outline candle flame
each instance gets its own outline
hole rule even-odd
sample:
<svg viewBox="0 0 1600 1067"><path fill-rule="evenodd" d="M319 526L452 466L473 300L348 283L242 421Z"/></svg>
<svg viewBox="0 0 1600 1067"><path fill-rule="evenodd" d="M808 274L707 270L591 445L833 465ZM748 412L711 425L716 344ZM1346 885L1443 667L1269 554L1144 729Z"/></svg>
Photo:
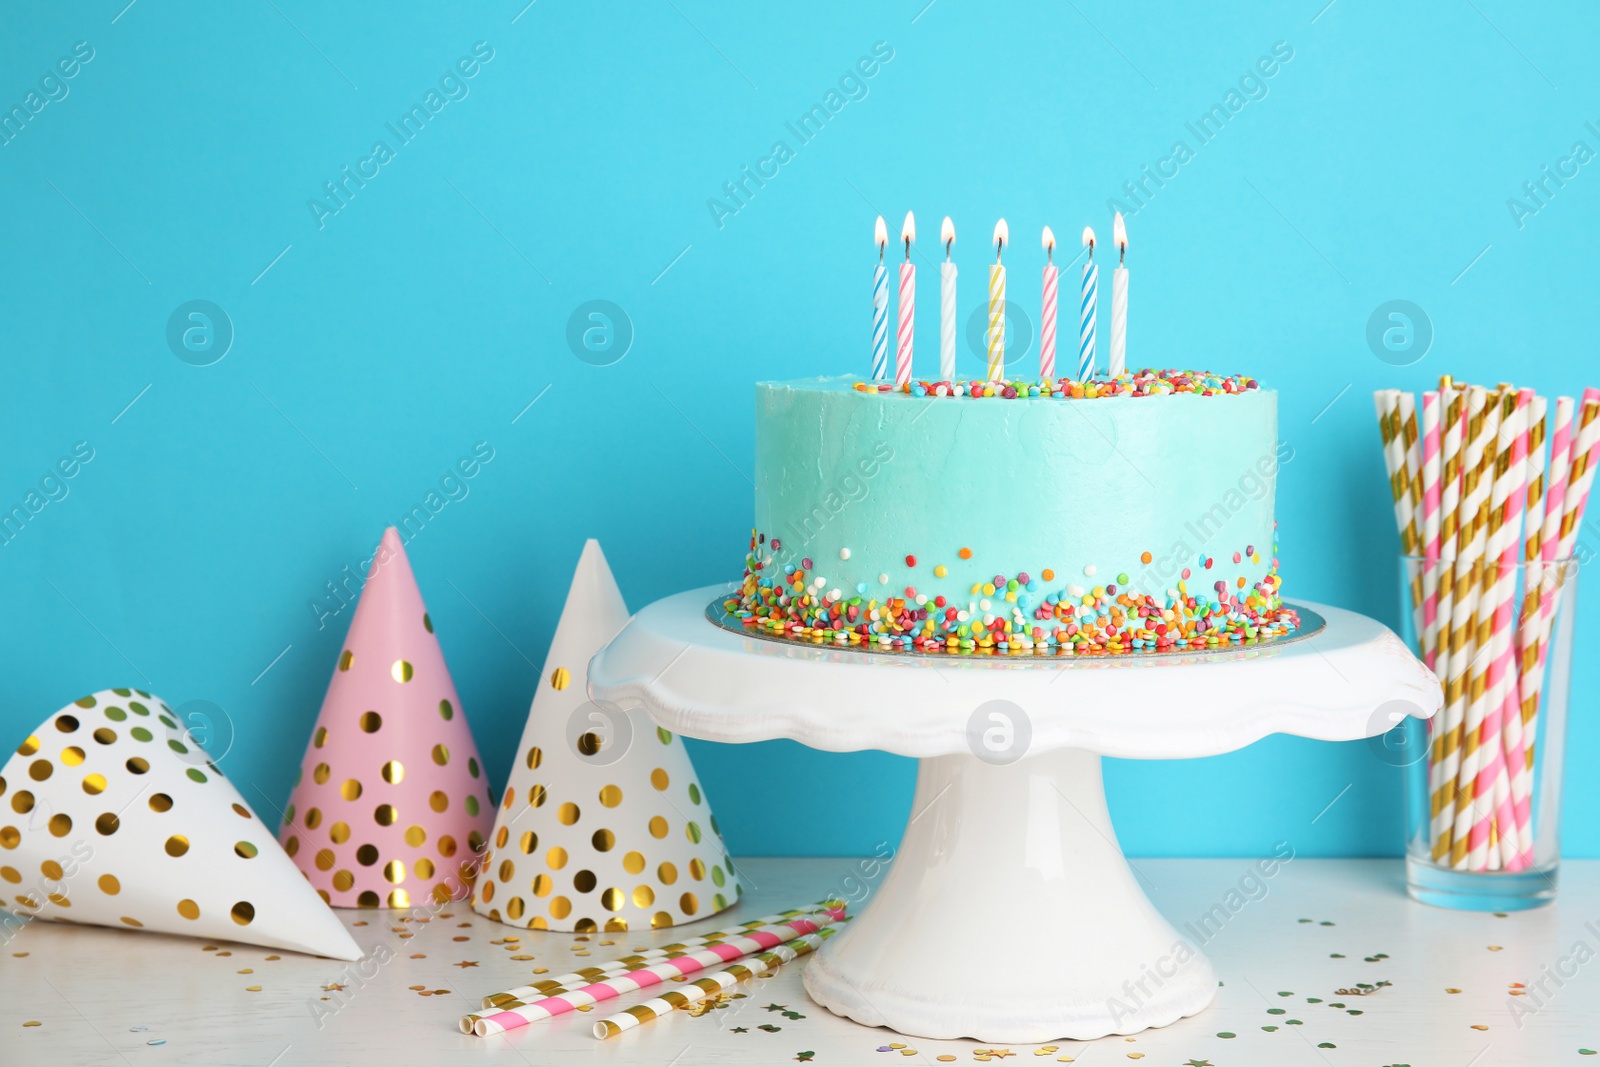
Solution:
<svg viewBox="0 0 1600 1067"><path fill-rule="evenodd" d="M906 249L906 255L909 260L910 245L916 240L916 227L913 213L908 211L903 224L901 236Z"/></svg>
<svg viewBox="0 0 1600 1067"><path fill-rule="evenodd" d="M1041 240L1042 246L1047 252L1047 254L1052 254L1056 245L1056 239L1051 228L1047 225L1043 228Z"/></svg>
<svg viewBox="0 0 1600 1067"><path fill-rule="evenodd" d="M997 259L998 260L1003 249L1003 246L1009 243L1009 230L1006 221L1002 218L995 225L993 240L996 245Z"/></svg>
<svg viewBox="0 0 1600 1067"><path fill-rule="evenodd" d="M875 223L874 237L874 241L881 258L886 247L887 243L887 235L885 222L882 216L878 216Z"/></svg>
<svg viewBox="0 0 1600 1067"><path fill-rule="evenodd" d="M1096 236L1091 226L1086 226L1083 231L1081 240L1083 247L1089 248L1089 253L1091 260L1096 242Z"/></svg>
<svg viewBox="0 0 1600 1067"><path fill-rule="evenodd" d="M951 247L955 239L955 230L951 218L947 215L943 220L941 225L940 238L941 243L945 248L948 259Z"/></svg>
<svg viewBox="0 0 1600 1067"><path fill-rule="evenodd" d="M1126 230L1122 214L1118 211L1114 217L1114 243L1121 254L1125 254L1128 244Z"/></svg>

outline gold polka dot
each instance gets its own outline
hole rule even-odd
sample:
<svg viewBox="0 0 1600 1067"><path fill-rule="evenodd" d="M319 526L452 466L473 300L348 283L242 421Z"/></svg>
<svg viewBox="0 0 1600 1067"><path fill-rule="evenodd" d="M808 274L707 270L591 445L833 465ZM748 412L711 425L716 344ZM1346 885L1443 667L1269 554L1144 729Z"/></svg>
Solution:
<svg viewBox="0 0 1600 1067"><path fill-rule="evenodd" d="M77 718L69 714L62 714L56 719L55 724L58 730L64 733L69 733L74 732L78 729L80 724Z"/></svg>
<svg viewBox="0 0 1600 1067"><path fill-rule="evenodd" d="M135 774L145 774L149 769L149 763L141 757L132 757L127 760L125 765L129 772Z"/></svg>
<svg viewBox="0 0 1600 1067"><path fill-rule="evenodd" d="M434 763L440 766L444 766L448 764L450 757L448 747L442 744L437 744L433 747L431 755Z"/></svg>
<svg viewBox="0 0 1600 1067"><path fill-rule="evenodd" d="M329 838L336 844L342 844L348 841L350 834L350 829L347 823L341 821L333 824L329 830Z"/></svg>
<svg viewBox="0 0 1600 1067"><path fill-rule="evenodd" d="M54 881L61 881L64 875L63 870L58 862L54 860L46 860L41 863L40 868L41 872L45 878Z"/></svg>
<svg viewBox="0 0 1600 1067"><path fill-rule="evenodd" d="M180 900L177 906L178 913L184 918L188 920L195 920L199 918L200 914L200 909L196 902L191 899L186 899Z"/></svg>
<svg viewBox="0 0 1600 1067"><path fill-rule="evenodd" d="M388 804L379 805L375 810L374 815L375 820L379 825L388 826L397 821L398 815L394 806Z"/></svg>
<svg viewBox="0 0 1600 1067"><path fill-rule="evenodd" d="M705 868L704 861L697 857L690 860L689 869L691 877L696 880L703 880L705 876Z"/></svg>
<svg viewBox="0 0 1600 1067"><path fill-rule="evenodd" d="M353 661L353 651L347 649L342 652L339 660L338 667L339 671L347 671L351 668Z"/></svg>
<svg viewBox="0 0 1600 1067"><path fill-rule="evenodd" d="M360 728L363 732L374 733L382 727L382 717L378 712L369 710L362 714L359 721Z"/></svg>
<svg viewBox="0 0 1600 1067"><path fill-rule="evenodd" d="M571 676L569 671L563 667L557 667L552 673L550 679L551 686L557 691L564 690L570 682Z"/></svg>
<svg viewBox="0 0 1600 1067"><path fill-rule="evenodd" d="M230 911L230 915L234 923L241 926L247 926L252 922L255 916L255 910L253 905L246 901L235 902Z"/></svg>
<svg viewBox="0 0 1600 1067"><path fill-rule="evenodd" d="M528 802L529 806L538 807L542 806L545 802L547 798L547 791L545 786L538 784L534 784L529 791L529 798Z"/></svg>
<svg viewBox="0 0 1600 1067"><path fill-rule="evenodd" d="M408 891L404 889L395 889L390 891L388 898L388 907L396 909L402 909L410 907L410 900Z"/></svg>
<svg viewBox="0 0 1600 1067"><path fill-rule="evenodd" d="M685 834L692 843L697 844L701 842L702 838L702 832L696 822L691 821L686 824Z"/></svg>
<svg viewBox="0 0 1600 1067"><path fill-rule="evenodd" d="M604 929L608 932L625 932L629 929L627 919L620 917L612 917L607 920Z"/></svg>
<svg viewBox="0 0 1600 1067"><path fill-rule="evenodd" d="M695 894L686 892L679 899L680 909L685 915L694 915L698 909L698 901Z"/></svg>
<svg viewBox="0 0 1600 1067"><path fill-rule="evenodd" d="M623 795L621 788L615 785L606 785L599 793L600 802L606 807L613 808L622 803Z"/></svg>
<svg viewBox="0 0 1600 1067"><path fill-rule="evenodd" d="M422 880L427 880L433 877L435 870L435 866L432 860L426 857L423 857L416 860L414 864L414 871L417 877Z"/></svg>
<svg viewBox="0 0 1600 1067"><path fill-rule="evenodd" d="M506 904L506 914L508 918L515 920L521 919L525 911L525 902L519 897L514 897Z"/></svg>
<svg viewBox="0 0 1600 1067"><path fill-rule="evenodd" d="M427 833L420 825L411 825L405 832L405 840L408 845L414 848L419 847L425 843L427 838Z"/></svg>
<svg viewBox="0 0 1600 1067"><path fill-rule="evenodd" d="M17 754L21 756L30 756L40 750L41 743L39 739L36 735L30 735L16 750Z"/></svg>
<svg viewBox="0 0 1600 1067"><path fill-rule="evenodd" d="M19 884L22 879L21 873L14 868L7 866L0 866L0 877L6 881L15 884Z"/></svg>
<svg viewBox="0 0 1600 1067"><path fill-rule="evenodd" d="M443 791L435 791L430 794L429 801L429 805L432 810L437 813L442 813L447 810L449 803L449 798Z"/></svg>
<svg viewBox="0 0 1600 1067"><path fill-rule="evenodd" d="M453 856L457 850L457 844L454 838L450 835L442 835L437 842L437 848L440 854L447 858Z"/></svg>
<svg viewBox="0 0 1600 1067"><path fill-rule="evenodd" d="M434 632L432 621L428 613L424 612L423 617L423 624L426 631L430 633Z"/></svg>
<svg viewBox="0 0 1600 1067"><path fill-rule="evenodd" d="M117 895L120 891L120 881L113 875L109 874L105 874L100 876L97 883L100 890L107 895Z"/></svg>
<svg viewBox="0 0 1600 1067"><path fill-rule="evenodd" d="M442 719L449 722L453 717L453 707L450 701L446 699L440 700L438 710Z"/></svg>
<svg viewBox="0 0 1600 1067"><path fill-rule="evenodd" d="M647 861L641 852L635 851L630 851L623 857L623 864L624 870L631 874L637 874L643 871Z"/></svg>
<svg viewBox="0 0 1600 1067"><path fill-rule="evenodd" d="M45 759L39 759L32 762L29 768L29 776L36 781L44 781L51 777L54 768L52 763Z"/></svg>
<svg viewBox="0 0 1600 1067"><path fill-rule="evenodd" d="M235 854L241 858L252 859L256 857L259 853L257 846L250 842L241 840L235 843L234 850Z"/></svg>
<svg viewBox="0 0 1600 1067"><path fill-rule="evenodd" d="M515 868L513 863L510 859L506 859L501 862L497 873L499 880L505 882L509 882L513 880L515 873Z"/></svg>
<svg viewBox="0 0 1600 1067"><path fill-rule="evenodd" d="M526 758L526 762L528 769L532 770L538 768L542 762L542 749L538 746L532 746L528 751Z"/></svg>
<svg viewBox="0 0 1600 1067"><path fill-rule="evenodd" d="M581 893L589 893L596 887L597 879L593 872L585 868L576 872L573 879L574 888Z"/></svg>
<svg viewBox="0 0 1600 1067"><path fill-rule="evenodd" d="M379 853L377 847L369 843L360 846L357 851L357 860L364 866L371 866L377 862L379 858Z"/></svg>
<svg viewBox="0 0 1600 1067"><path fill-rule="evenodd" d="M105 745L109 745L114 744L117 740L117 735L115 731L108 727L102 727L94 730L93 737L96 742Z"/></svg>
<svg viewBox="0 0 1600 1067"><path fill-rule="evenodd" d="M384 781L391 784L399 784L403 779L405 771L402 762L392 759L384 764L381 771L381 775Z"/></svg>
<svg viewBox="0 0 1600 1067"><path fill-rule="evenodd" d="M297 854L299 847L299 838L294 835L290 835L284 845L285 852L292 857Z"/></svg>
<svg viewBox="0 0 1600 1067"><path fill-rule="evenodd" d="M120 819L115 813L102 813L96 820L95 826L98 833L107 836L115 834L120 825Z"/></svg>
<svg viewBox="0 0 1600 1067"><path fill-rule="evenodd" d="M559 920L564 919L570 915L572 909L571 902L563 895L552 898L549 904L549 911L552 918Z"/></svg>
<svg viewBox="0 0 1600 1067"><path fill-rule="evenodd" d="M82 748L75 746L70 746L62 750L61 759L62 763L69 766L74 766L81 765L85 758L85 754Z"/></svg>
<svg viewBox="0 0 1600 1067"><path fill-rule="evenodd" d="M328 763L323 762L317 764L313 772L313 780L318 784L325 784L331 776L331 769Z"/></svg>
<svg viewBox="0 0 1600 1067"><path fill-rule="evenodd" d="M324 848L319 850L316 854L314 861L317 868L324 871L332 869L336 861L334 853L329 849Z"/></svg>
<svg viewBox="0 0 1600 1067"><path fill-rule="evenodd" d="M103 775L96 773L91 773L83 778L82 785L84 792L90 795L97 795L104 791L107 785L107 781Z"/></svg>
<svg viewBox="0 0 1600 1067"><path fill-rule="evenodd" d="M509 827L502 825L496 830L495 845L497 849L505 847L509 837Z"/></svg>
<svg viewBox="0 0 1600 1067"><path fill-rule="evenodd" d="M181 834L171 836L165 841L164 849L167 855L176 858L185 855L189 849L190 843L187 837Z"/></svg>
<svg viewBox="0 0 1600 1067"><path fill-rule="evenodd" d="M315 829L320 825L322 816L320 810L314 807L307 810L302 824L308 829Z"/></svg>
<svg viewBox="0 0 1600 1067"><path fill-rule="evenodd" d="M580 754L587 756L593 756L599 752L603 744L601 737L593 732L587 732L580 736L577 742L577 748Z"/></svg>
<svg viewBox="0 0 1600 1067"><path fill-rule="evenodd" d="M9 849L15 849L20 842L20 832L16 827L10 826L0 828L0 846Z"/></svg>
<svg viewBox="0 0 1600 1067"><path fill-rule="evenodd" d="M553 889L553 880L548 874L539 874L532 880L531 887L533 894L537 897L542 898L548 895Z"/></svg>
<svg viewBox="0 0 1600 1067"><path fill-rule="evenodd" d="M355 878L352 872L344 869L335 872L332 879L332 884L338 892L347 892L354 886Z"/></svg>
<svg viewBox="0 0 1600 1067"><path fill-rule="evenodd" d="M31 811L34 805L35 799L31 791L25 790L19 790L13 797L11 804L14 811L20 814L25 814Z"/></svg>
<svg viewBox="0 0 1600 1067"><path fill-rule="evenodd" d="M393 860L384 866L383 872L385 879L392 884L398 884L404 881L406 876L406 870L404 862L399 860Z"/></svg>
<svg viewBox="0 0 1600 1067"><path fill-rule="evenodd" d="M482 902L491 902L495 896L496 890L496 884L492 881L486 881L479 887L479 897Z"/></svg>
<svg viewBox="0 0 1600 1067"><path fill-rule="evenodd" d="M73 823L70 817L63 812L52 816L48 824L49 833L57 837L63 837L71 831Z"/></svg>
<svg viewBox="0 0 1600 1067"><path fill-rule="evenodd" d="M668 773L662 768L656 768L651 772L650 779L653 786L659 791L664 791L669 787L670 781Z"/></svg>
<svg viewBox="0 0 1600 1067"><path fill-rule="evenodd" d="M346 801L355 801L361 796L363 791L361 783L355 779L346 779L342 784L340 789L341 795Z"/></svg>
<svg viewBox="0 0 1600 1067"><path fill-rule="evenodd" d="M608 829L603 828L594 832L591 839L593 847L598 851L605 852L613 848L615 844L615 835Z"/></svg>
<svg viewBox="0 0 1600 1067"><path fill-rule="evenodd" d="M573 825L580 819L580 810L577 804L570 801L562 804L558 810L558 820L565 825Z"/></svg>
<svg viewBox="0 0 1600 1067"><path fill-rule="evenodd" d="M651 917L651 924L653 928L660 929L670 927L674 924L673 918L668 912L662 911L658 911Z"/></svg>
<svg viewBox="0 0 1600 1067"><path fill-rule="evenodd" d="M670 830L667 821L664 817L658 815L652 817L649 822L649 831L653 837L658 839L665 838Z"/></svg>
<svg viewBox="0 0 1600 1067"><path fill-rule="evenodd" d="M627 898L623 891L617 888L607 888L601 895L602 906L611 912L620 910L627 904Z"/></svg>
<svg viewBox="0 0 1600 1067"><path fill-rule="evenodd" d="M396 682L405 683L411 680L414 672L411 663L405 660L396 660L391 666L391 675Z"/></svg>
<svg viewBox="0 0 1600 1067"><path fill-rule="evenodd" d="M641 884L633 890L632 897L634 904L640 908L645 908L653 904L655 897L653 889L647 885Z"/></svg>
<svg viewBox="0 0 1600 1067"><path fill-rule="evenodd" d="M131 927L138 928L142 928L143 924L135 918L124 916L119 920Z"/></svg>
<svg viewBox="0 0 1600 1067"><path fill-rule="evenodd" d="M357 899L357 906L361 908L375 908L379 906L380 902L380 896L374 891L368 890L360 893Z"/></svg>
<svg viewBox="0 0 1600 1067"><path fill-rule="evenodd" d="M568 853L563 847L555 846L548 850L546 858L547 866L553 870L559 870L565 867L568 860Z"/></svg>
<svg viewBox="0 0 1600 1067"><path fill-rule="evenodd" d="M326 726L318 726L314 733L313 742L313 747L318 748L323 747L326 742L328 736L328 732Z"/></svg>
<svg viewBox="0 0 1600 1067"><path fill-rule="evenodd" d="M531 831L526 831L521 837L519 843L519 847L524 854L531 854L537 846L538 840L537 834Z"/></svg>
<svg viewBox="0 0 1600 1067"><path fill-rule="evenodd" d="M247 819L251 819L252 815L250 811L242 805L236 802L231 805L233 811L241 817Z"/></svg>
<svg viewBox="0 0 1600 1067"><path fill-rule="evenodd" d="M148 805L151 810L158 813L163 813L168 811L172 808L173 804L172 798L167 794L158 792L151 795L148 800Z"/></svg>

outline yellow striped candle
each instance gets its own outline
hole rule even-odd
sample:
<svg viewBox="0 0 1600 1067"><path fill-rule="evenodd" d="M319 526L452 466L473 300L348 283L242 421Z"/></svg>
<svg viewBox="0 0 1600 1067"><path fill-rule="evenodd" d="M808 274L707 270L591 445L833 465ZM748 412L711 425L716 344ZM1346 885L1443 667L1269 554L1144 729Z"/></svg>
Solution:
<svg viewBox="0 0 1600 1067"><path fill-rule="evenodd" d="M996 248L996 262L990 267L989 288L989 309L987 339L987 353L988 381L1003 381L1005 339L1006 272L1001 260L1004 246L1009 240L1008 228L1005 219L997 221L994 232L994 241Z"/></svg>

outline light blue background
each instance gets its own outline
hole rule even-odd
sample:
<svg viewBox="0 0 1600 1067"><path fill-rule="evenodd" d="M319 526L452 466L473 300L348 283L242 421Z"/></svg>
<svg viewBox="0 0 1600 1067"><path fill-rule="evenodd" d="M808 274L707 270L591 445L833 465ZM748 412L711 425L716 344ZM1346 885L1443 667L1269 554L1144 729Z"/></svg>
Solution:
<svg viewBox="0 0 1600 1067"><path fill-rule="evenodd" d="M1353 2L1231 5L931 3L805 5L785 12L694 0L399 5L105 0L0 14L0 102L11 107L82 39L95 56L0 154L3 246L0 504L9 510L81 439L96 455L0 554L1 728L14 737L81 692L124 684L224 707L238 735L222 766L254 804L283 803L337 654L348 611L319 629L308 604L481 440L495 456L408 548L492 778L502 782L582 539L600 537L631 605L738 575L750 522L753 380L866 371L871 220L917 211L930 264L941 215L956 219L967 315L977 303L994 219L1011 222L1013 297L1034 307L1040 225L1053 225L1071 257L1086 221L1109 236L1108 200L1184 138L1196 155L1131 218L1131 361L1248 371L1280 391L1281 434L1296 451L1280 477L1279 518L1287 591L1396 620L1392 526L1369 396L1375 386L1425 387L1442 373L1571 393L1592 381L1598 169L1589 164L1519 229L1506 202L1600 125L1599 11L1573 2L1528 11L1501 0L1402 9ZM1220 759L1107 766L1113 816L1130 854L1262 855L1287 840L1303 855L1392 854L1400 849L1399 777L1366 746L1274 738ZM740 854L863 853L900 835L914 766L883 754L825 755L780 742L739 748L695 744L694 757L732 848ZM495 57L322 228L306 203L357 160L479 40ZM1437 333L1425 360L1401 370L1379 361L1364 341L1368 315L1391 298L1419 303ZM230 353L208 368L181 363L164 340L169 314L193 298L220 304L237 332ZM564 339L569 314L591 298L621 305L637 334L627 358L606 368L580 362ZM1185 130L1280 40L1295 54L1208 145ZM808 145L785 130L881 40L895 55ZM796 156L719 227L706 203L782 138ZM1600 782L1574 775L1565 826L1568 855L1600 855ZM1576 668L1572 768L1600 757L1594 656ZM933 271L924 270L918 343L930 365L938 342ZM1226 441L1176 445L1172 462L1227 462ZM1585 649L1600 636L1593 597L1579 619Z"/></svg>

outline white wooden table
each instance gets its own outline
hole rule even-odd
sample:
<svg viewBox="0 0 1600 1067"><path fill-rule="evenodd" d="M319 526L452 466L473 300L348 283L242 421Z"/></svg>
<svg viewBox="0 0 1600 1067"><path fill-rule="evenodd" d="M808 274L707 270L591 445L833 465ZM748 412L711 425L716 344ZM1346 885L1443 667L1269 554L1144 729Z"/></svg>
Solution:
<svg viewBox="0 0 1600 1067"><path fill-rule="evenodd" d="M835 1017L807 1000L793 966L701 1016L680 1012L603 1043L589 1035L598 1011L576 1014L487 1040L462 1036L455 1023L482 995L529 980L537 967L552 975L657 943L836 893L871 892L856 859L764 859L742 863L748 889L741 908L706 922L657 933L566 935L514 930L454 905L435 914L340 911L372 963L348 965L276 951L133 932L37 923L21 928L0 949L0 1065L251 1065L435 1064L445 1062L674 1064L870 1064L992 1061L1244 1065L1407 1065L1449 1067L1596 1063L1582 1051L1600 1046L1600 861L1566 863L1561 898L1552 908L1500 917L1433 910L1405 898L1399 860L1292 860L1262 879L1253 860L1134 860L1144 890L1183 936L1203 945L1225 983L1214 1006L1199 1016L1131 1038L994 1048L975 1041L912 1041ZM1006 927L1012 916L975 917L1006 939L1027 938L1027 926ZM1337 992L1363 983L1377 990L1362 997Z"/></svg>

